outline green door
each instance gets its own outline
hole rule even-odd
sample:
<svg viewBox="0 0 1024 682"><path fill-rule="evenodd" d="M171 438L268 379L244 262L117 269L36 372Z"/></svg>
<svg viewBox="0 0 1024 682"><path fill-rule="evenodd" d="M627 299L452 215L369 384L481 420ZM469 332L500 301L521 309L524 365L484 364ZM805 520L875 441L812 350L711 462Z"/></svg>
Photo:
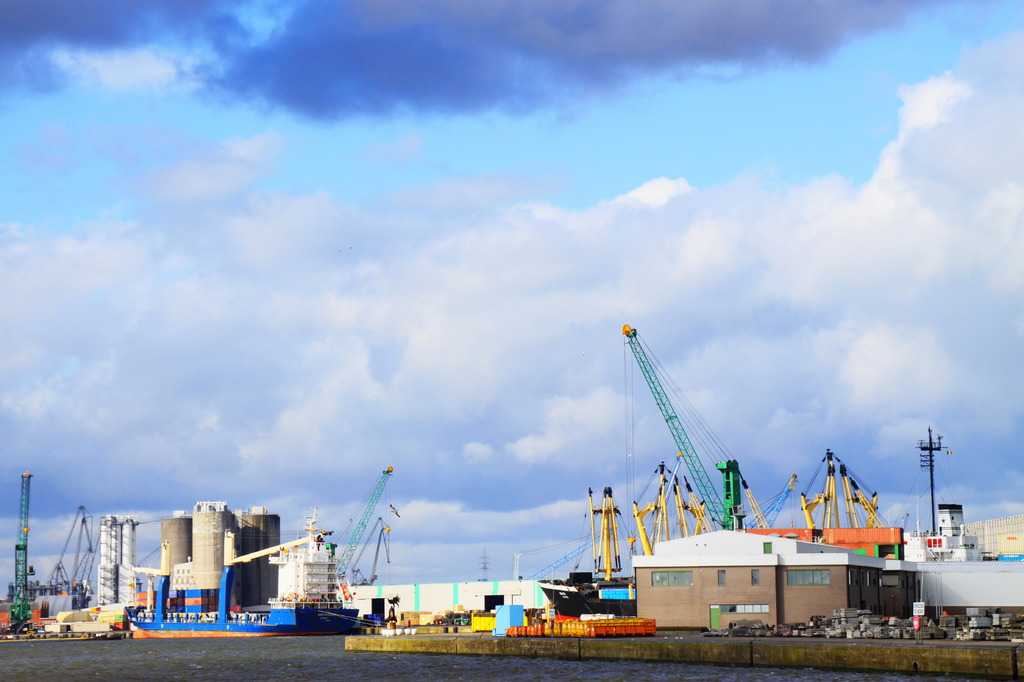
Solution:
<svg viewBox="0 0 1024 682"><path fill-rule="evenodd" d="M721 609L720 605L710 605L709 609L710 613L710 629L715 630L720 629L720 613Z"/></svg>

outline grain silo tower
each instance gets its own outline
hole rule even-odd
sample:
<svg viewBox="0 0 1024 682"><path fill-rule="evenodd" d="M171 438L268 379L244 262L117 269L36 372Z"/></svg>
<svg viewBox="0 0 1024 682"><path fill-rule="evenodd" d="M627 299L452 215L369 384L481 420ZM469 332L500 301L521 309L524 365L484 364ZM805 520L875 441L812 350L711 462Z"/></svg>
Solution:
<svg viewBox="0 0 1024 682"><path fill-rule="evenodd" d="M224 544L226 531L234 531L234 514L228 510L226 501L198 502L195 506L192 522L192 576L196 589L219 589L224 563Z"/></svg>
<svg viewBox="0 0 1024 682"><path fill-rule="evenodd" d="M245 511L235 512L237 555L244 555L278 545L280 541L280 517L276 514L270 514L265 506L257 506ZM238 601L243 606L265 606L271 597L277 596L278 584L277 568L271 565L267 556L238 565Z"/></svg>
<svg viewBox="0 0 1024 682"><path fill-rule="evenodd" d="M161 543L168 543L170 555L170 562L172 566L189 562L192 555L192 544L193 522L185 510L173 512L172 517L161 520L160 531Z"/></svg>

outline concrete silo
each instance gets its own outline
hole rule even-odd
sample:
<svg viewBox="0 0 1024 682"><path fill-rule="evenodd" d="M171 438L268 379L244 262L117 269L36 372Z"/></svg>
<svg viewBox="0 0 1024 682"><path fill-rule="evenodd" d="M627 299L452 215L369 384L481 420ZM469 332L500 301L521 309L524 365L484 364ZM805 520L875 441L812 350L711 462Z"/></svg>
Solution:
<svg viewBox="0 0 1024 682"><path fill-rule="evenodd" d="M195 506L192 522L192 576L196 589L219 589L224 560L225 531L234 531L234 514L227 509L227 502L198 502Z"/></svg>
<svg viewBox="0 0 1024 682"><path fill-rule="evenodd" d="M240 556L280 544L280 517L276 514L269 514L266 507L253 507L247 512L236 512L235 521L237 529L236 538L237 552ZM276 596L278 585L277 568L270 565L268 557L262 557L246 563L238 565L238 601L243 606L265 606L270 598Z"/></svg>
<svg viewBox="0 0 1024 682"><path fill-rule="evenodd" d="M174 511L172 518L161 519L160 533L161 543L168 542L170 554L170 562L172 566L188 562L192 554L193 519L184 511Z"/></svg>

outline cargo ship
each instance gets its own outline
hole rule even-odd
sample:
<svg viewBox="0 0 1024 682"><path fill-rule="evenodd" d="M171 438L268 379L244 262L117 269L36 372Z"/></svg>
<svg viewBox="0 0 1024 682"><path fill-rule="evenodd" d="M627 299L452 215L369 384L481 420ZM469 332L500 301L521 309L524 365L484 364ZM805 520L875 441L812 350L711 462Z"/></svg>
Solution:
<svg viewBox="0 0 1024 682"><path fill-rule="evenodd" d="M569 579L565 581L542 581L537 584L551 603L557 620L579 619L588 615L600 615L605 614L616 617L636 617L637 613L635 586L631 578L623 578L607 580L594 580L593 574L585 572L569 573Z"/></svg>
<svg viewBox="0 0 1024 682"><path fill-rule="evenodd" d="M359 625L358 610L346 607L342 597L345 587L340 584L337 569L339 562L335 554L335 545L324 540L330 533L317 528L316 509L307 520L306 537L239 557L231 556L233 543L225 542L226 554L219 589L198 599L200 604L179 606L180 599L171 598L169 571L163 559L161 570L135 569L154 577L155 589L148 607L128 607L128 612L135 638L170 638L322 635L342 635ZM270 563L278 566L278 595L269 600L269 610L249 612L232 611L231 594L234 578L234 565L268 555ZM216 601L216 610L205 610L204 600Z"/></svg>

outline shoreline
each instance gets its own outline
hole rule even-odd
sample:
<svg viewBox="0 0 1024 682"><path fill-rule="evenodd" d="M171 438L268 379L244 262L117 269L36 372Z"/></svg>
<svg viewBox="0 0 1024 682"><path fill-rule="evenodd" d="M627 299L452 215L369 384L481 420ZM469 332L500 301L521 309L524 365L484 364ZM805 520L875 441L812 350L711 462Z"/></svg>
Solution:
<svg viewBox="0 0 1024 682"><path fill-rule="evenodd" d="M801 638L749 638L710 639L697 636L660 635L655 637L603 639L575 638L510 638L468 633L452 635L414 635L394 637L351 635L345 638L345 651L356 652L493 656L544 657L572 660L626 660L721 665L739 667L811 668L840 671L939 674L996 679L1018 679L1019 671L1024 670L1024 645L1018 642L996 642L982 643L927 640L919 643L900 640L834 640L809 642Z"/></svg>

